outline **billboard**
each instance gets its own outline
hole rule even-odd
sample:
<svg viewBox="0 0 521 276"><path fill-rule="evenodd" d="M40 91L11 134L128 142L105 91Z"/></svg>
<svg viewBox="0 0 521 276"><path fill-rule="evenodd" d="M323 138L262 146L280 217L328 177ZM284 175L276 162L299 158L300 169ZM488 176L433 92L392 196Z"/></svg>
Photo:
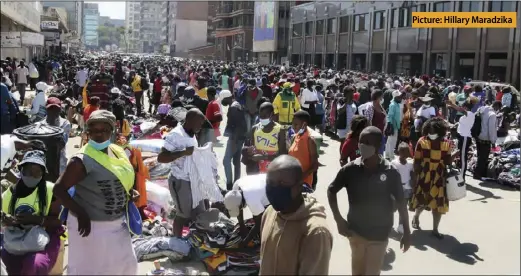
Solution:
<svg viewBox="0 0 521 276"><path fill-rule="evenodd" d="M276 51L276 45L278 17L278 4L274 1L256 1L254 8L254 19L253 42L253 52L267 52Z"/></svg>

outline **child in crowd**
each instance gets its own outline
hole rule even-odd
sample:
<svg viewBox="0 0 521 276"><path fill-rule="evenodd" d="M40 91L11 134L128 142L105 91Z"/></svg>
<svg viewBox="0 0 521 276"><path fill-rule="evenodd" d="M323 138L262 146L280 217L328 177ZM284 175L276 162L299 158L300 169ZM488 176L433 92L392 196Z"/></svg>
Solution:
<svg viewBox="0 0 521 276"><path fill-rule="evenodd" d="M412 198L412 194L413 190L412 190L414 178L413 164L413 160L414 159L410 158L411 154L410 149L408 143L403 142L398 145L398 155L395 159L390 162L398 171L400 173L402 185L403 185L404 197L408 201ZM400 223L397 229L397 233L403 233L403 225Z"/></svg>

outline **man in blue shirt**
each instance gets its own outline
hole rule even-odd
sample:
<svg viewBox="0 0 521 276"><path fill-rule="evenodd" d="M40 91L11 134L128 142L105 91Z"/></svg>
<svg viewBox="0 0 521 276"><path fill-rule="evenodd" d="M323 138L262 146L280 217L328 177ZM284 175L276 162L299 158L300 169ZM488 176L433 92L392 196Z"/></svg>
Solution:
<svg viewBox="0 0 521 276"><path fill-rule="evenodd" d="M484 105L486 98L486 94L481 85L478 85L474 86L474 92L470 95L479 99L478 103L473 106L472 111L474 113L482 106Z"/></svg>
<svg viewBox="0 0 521 276"><path fill-rule="evenodd" d="M9 134L13 132L14 126L14 120L16 113L17 107L15 101L12 96L7 87L4 83L0 83L0 99L1 103L0 108L1 123L0 128L1 126L0 134Z"/></svg>

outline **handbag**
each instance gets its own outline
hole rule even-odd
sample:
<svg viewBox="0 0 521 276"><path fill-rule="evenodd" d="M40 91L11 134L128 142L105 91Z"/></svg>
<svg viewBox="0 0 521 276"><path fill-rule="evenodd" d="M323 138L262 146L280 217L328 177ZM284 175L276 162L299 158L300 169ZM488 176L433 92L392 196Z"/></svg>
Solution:
<svg viewBox="0 0 521 276"><path fill-rule="evenodd" d="M392 123L388 122L385 128L384 134L386 135L384 136L390 136L394 135L394 131Z"/></svg>
<svg viewBox="0 0 521 276"><path fill-rule="evenodd" d="M3 246L5 250L11 254L20 256L28 253L39 252L44 250L50 240L49 234L45 230L42 226L33 226L29 228L23 228L11 226L5 229L4 238L4 242Z"/></svg>
<svg viewBox="0 0 521 276"><path fill-rule="evenodd" d="M466 195L466 188L464 179L459 171L450 167L448 169L446 181L446 191L447 199L450 201L456 201L465 197Z"/></svg>

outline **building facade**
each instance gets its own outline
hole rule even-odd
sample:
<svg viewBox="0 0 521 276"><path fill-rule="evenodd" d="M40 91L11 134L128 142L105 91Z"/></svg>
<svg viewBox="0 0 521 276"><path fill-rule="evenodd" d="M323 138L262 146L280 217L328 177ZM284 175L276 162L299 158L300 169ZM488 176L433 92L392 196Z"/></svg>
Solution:
<svg viewBox="0 0 521 276"><path fill-rule="evenodd" d="M125 20L123 19L113 19L107 16L100 16L99 19L99 25L102 26L119 27L125 27Z"/></svg>
<svg viewBox="0 0 521 276"><path fill-rule="evenodd" d="M215 29L215 54L217 59L228 60L240 60L245 61L252 60L253 32L254 6L255 2L251 1L216 1L217 10L213 22Z"/></svg>
<svg viewBox="0 0 521 276"><path fill-rule="evenodd" d="M126 1L126 13L125 20L126 32L127 52L142 52L142 45L140 42L140 29L141 15L140 17L141 2L134 2Z"/></svg>
<svg viewBox="0 0 521 276"><path fill-rule="evenodd" d="M44 38L40 31L40 15L43 11L43 7L39 1L25 1L21 2L7 1L2 1L0 4L0 48L1 59L8 57L29 60L34 57L38 57L44 55Z"/></svg>
<svg viewBox="0 0 521 276"><path fill-rule="evenodd" d="M74 42L73 44L79 48L83 42L84 36L83 24L84 20L83 8L84 6L84 1L42 1L43 7L51 7L62 8L66 10L67 16L67 26L70 32L69 40Z"/></svg>
<svg viewBox="0 0 521 276"><path fill-rule="evenodd" d="M288 48L291 63L295 64L299 63L314 64L320 67L330 67L412 74L421 73L437 74L454 78L467 77L484 80L492 76L519 86L520 73L520 40L521 22L520 17L521 1L436 1L426 2L414 1L392 2L363 1L347 2L321 1L294 6L291 10L290 44ZM485 29L475 28L445 29L438 28L428 29L411 28L413 11L437 12L468 11L476 12L491 11L497 12L518 11L517 29Z"/></svg>
<svg viewBox="0 0 521 276"><path fill-rule="evenodd" d="M139 42L141 45L142 52L149 53L160 52L162 43L161 37L162 27L162 19L160 16L163 2L153 1L140 1L141 7L140 11L139 9L140 19Z"/></svg>
<svg viewBox="0 0 521 276"><path fill-rule="evenodd" d="M87 48L91 48L91 49L99 47L99 38L98 34L99 20L100 15L99 12L99 7L97 3L85 3L84 6L84 44Z"/></svg>

